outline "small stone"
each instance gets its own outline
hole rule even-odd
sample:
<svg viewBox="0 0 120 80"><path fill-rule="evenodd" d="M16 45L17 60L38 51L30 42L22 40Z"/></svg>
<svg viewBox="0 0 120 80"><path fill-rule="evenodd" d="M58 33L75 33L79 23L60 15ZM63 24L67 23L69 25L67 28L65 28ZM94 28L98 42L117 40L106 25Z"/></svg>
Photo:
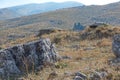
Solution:
<svg viewBox="0 0 120 80"><path fill-rule="evenodd" d="M108 73L104 71L100 71L100 72L95 71L94 73L90 74L90 80L100 80L106 77L107 77Z"/></svg>
<svg viewBox="0 0 120 80"><path fill-rule="evenodd" d="M84 79L83 78L79 76L75 76L74 80L86 80Z"/></svg>
<svg viewBox="0 0 120 80"><path fill-rule="evenodd" d="M76 72L75 75L75 76L79 76L80 77L84 80L88 79L86 78L88 77L84 74L80 72Z"/></svg>
<svg viewBox="0 0 120 80"><path fill-rule="evenodd" d="M64 75L67 76L71 76L74 75L70 72L65 72Z"/></svg>

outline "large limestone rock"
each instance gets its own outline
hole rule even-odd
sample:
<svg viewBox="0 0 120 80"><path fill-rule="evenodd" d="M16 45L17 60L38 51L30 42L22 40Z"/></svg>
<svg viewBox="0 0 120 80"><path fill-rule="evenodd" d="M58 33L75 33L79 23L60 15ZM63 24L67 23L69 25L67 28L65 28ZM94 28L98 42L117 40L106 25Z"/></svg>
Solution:
<svg viewBox="0 0 120 80"><path fill-rule="evenodd" d="M113 37L112 48L113 52L117 58L120 58L120 34L116 35Z"/></svg>
<svg viewBox="0 0 120 80"><path fill-rule="evenodd" d="M10 74L21 74L26 72L24 71L28 71L25 69L31 70L34 66L34 69L38 69L37 68L46 64L51 64L55 62L60 59L59 55L57 53L55 47L50 41L50 39L40 39L39 41L31 42L21 45L14 46L6 49L0 50L0 75L5 75L9 73Z"/></svg>

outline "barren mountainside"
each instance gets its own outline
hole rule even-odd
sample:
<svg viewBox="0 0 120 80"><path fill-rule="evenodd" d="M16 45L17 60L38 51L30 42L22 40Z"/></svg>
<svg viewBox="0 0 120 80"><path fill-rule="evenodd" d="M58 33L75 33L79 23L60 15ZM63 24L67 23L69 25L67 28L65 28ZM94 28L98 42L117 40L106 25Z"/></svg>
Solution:
<svg viewBox="0 0 120 80"><path fill-rule="evenodd" d="M89 25L96 22L102 22L113 25L120 25L120 11L119 6L120 8L120 2L116 2L118 3L107 4L109 5L98 6L94 5L88 6L77 7L64 9L54 11L45 13L39 14L28 16L26 16L18 18L11 19L3 21L0 22L0 28L2 27L6 28L7 26L7 28L12 27L21 27L30 26L30 27L34 26L42 28L47 27L56 27L66 29L72 29L74 24L74 23L78 23L79 22L83 25Z"/></svg>
<svg viewBox="0 0 120 80"><path fill-rule="evenodd" d="M18 14L14 15L13 16L14 12L4 9L4 11L0 11L0 14L9 15L6 18L10 16L17 17L12 19L2 20L0 22L0 80L120 80L120 8L120 2L116 2L118 3L114 3L101 6L94 5L88 6L82 6L62 9L38 14L34 14L35 11L31 12L32 8L26 13L22 8L24 16L29 12L35 15L18 17L17 18ZM27 10L29 8L22 7ZM22 12L20 8L15 10L19 10ZM5 17L1 15L3 18ZM14 9L11 10L14 11Z"/></svg>
<svg viewBox="0 0 120 80"><path fill-rule="evenodd" d="M37 14L45 12L54 11L58 9L68 8L73 7L79 6L83 6L83 4L81 3L76 2L72 1L68 1L68 2L57 3L53 2L49 2L36 4L35 3L31 4L29 4L18 6L12 7L1 9L0 8L0 13L1 17L0 15L0 20L3 20L15 18L23 16L34 15L32 14Z"/></svg>

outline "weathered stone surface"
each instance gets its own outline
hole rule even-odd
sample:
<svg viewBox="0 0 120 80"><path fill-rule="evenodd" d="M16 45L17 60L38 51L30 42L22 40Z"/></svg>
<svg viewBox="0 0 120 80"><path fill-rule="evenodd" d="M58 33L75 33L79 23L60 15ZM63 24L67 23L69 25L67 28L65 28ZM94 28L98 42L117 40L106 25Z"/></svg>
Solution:
<svg viewBox="0 0 120 80"><path fill-rule="evenodd" d="M113 66L120 66L120 58L114 58L116 59L109 60L109 64Z"/></svg>
<svg viewBox="0 0 120 80"><path fill-rule="evenodd" d="M96 71L95 72L90 74L90 80L104 80L107 76L109 74L105 71L98 71L100 72Z"/></svg>
<svg viewBox="0 0 120 80"><path fill-rule="evenodd" d="M31 70L34 65L35 70L36 68L37 70L37 67L43 66L43 65L56 62L59 58L60 60L60 56L57 53L55 49L54 43L53 45L50 41L50 39L41 39L38 41L31 42L21 45L14 46L6 49L0 50L0 75L5 75L9 73L10 74L20 74L25 72L27 70L25 69Z"/></svg>
<svg viewBox="0 0 120 80"><path fill-rule="evenodd" d="M73 76L73 73L71 72L64 72L64 74L66 77Z"/></svg>
<svg viewBox="0 0 120 80"><path fill-rule="evenodd" d="M84 74L80 72L76 72L75 75L75 76L74 80L87 80L87 76Z"/></svg>
<svg viewBox="0 0 120 80"><path fill-rule="evenodd" d="M85 80L83 78L79 76L75 76L74 80Z"/></svg>
<svg viewBox="0 0 120 80"><path fill-rule="evenodd" d="M81 25L81 23L74 23L73 30L76 31L81 31L85 29L85 26Z"/></svg>
<svg viewBox="0 0 120 80"><path fill-rule="evenodd" d="M120 34L116 35L113 37L112 48L113 52L117 58L120 58Z"/></svg>

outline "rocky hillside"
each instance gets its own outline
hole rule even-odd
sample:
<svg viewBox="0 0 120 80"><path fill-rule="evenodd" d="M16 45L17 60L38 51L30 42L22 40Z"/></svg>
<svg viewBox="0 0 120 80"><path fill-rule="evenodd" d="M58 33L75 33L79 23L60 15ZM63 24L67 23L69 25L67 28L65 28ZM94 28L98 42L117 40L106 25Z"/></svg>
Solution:
<svg viewBox="0 0 120 80"><path fill-rule="evenodd" d="M65 9L58 10L50 12L44 13L45 14L40 14L29 16L18 18L8 20L4 21L1 21L0 24L0 28L2 27L7 28L5 27L9 28L12 27L12 28L16 27L20 27L22 26L23 28L27 26L32 27L37 27L41 28L48 27L55 27L65 29L72 29L74 25L74 23L80 23L84 26L89 25L96 22L102 22L113 25L120 25L119 18L120 20L120 11L119 6L120 8L120 2L116 2L118 3L107 4L109 5L98 6L94 5L89 6L77 7Z"/></svg>
<svg viewBox="0 0 120 80"><path fill-rule="evenodd" d="M119 35L113 38L114 35L119 34L120 34L120 29L119 27L105 26L100 26L95 28L91 27L86 27L86 29L80 32L65 30L58 29L56 30L48 30L50 29L38 30L40 31L38 35L36 36L31 36L20 39L14 40L2 45L1 44L1 48L5 48L9 46L14 46L18 44L24 44L22 48L16 49L13 50L13 48L3 49L4 52L0 52L1 54L5 54L5 52L10 52L7 50L12 50L15 52L16 50L23 49L28 52L25 55L29 60L31 55L35 50L36 49L33 47L38 44L36 44L33 46L34 43L26 43L27 42L38 40L39 43L39 38L50 38L51 42L56 44L57 50L58 51L60 56L61 56L61 60L48 67L49 66L44 67L41 71L33 71L33 70L27 74L17 78L27 80L33 79L38 80L75 80L79 79L88 80L119 80L120 78L119 73L120 75L120 70L119 47ZM36 50L42 49L45 47L39 47ZM7 54L5 57L5 58L9 59L8 58ZM48 53L52 50L47 50L48 52ZM14 55L17 57L18 57L16 54ZM48 61L49 55L48 58L46 58ZM47 46L46 48L50 47L48 46ZM9 53L13 53L12 51ZM16 59L20 59L22 58L18 58ZM50 33L47 33L45 32L49 32ZM43 33L44 30L45 33L44 33ZM42 41L45 42L47 41ZM47 44L49 43L44 43ZM112 50L113 48L113 52Z"/></svg>

